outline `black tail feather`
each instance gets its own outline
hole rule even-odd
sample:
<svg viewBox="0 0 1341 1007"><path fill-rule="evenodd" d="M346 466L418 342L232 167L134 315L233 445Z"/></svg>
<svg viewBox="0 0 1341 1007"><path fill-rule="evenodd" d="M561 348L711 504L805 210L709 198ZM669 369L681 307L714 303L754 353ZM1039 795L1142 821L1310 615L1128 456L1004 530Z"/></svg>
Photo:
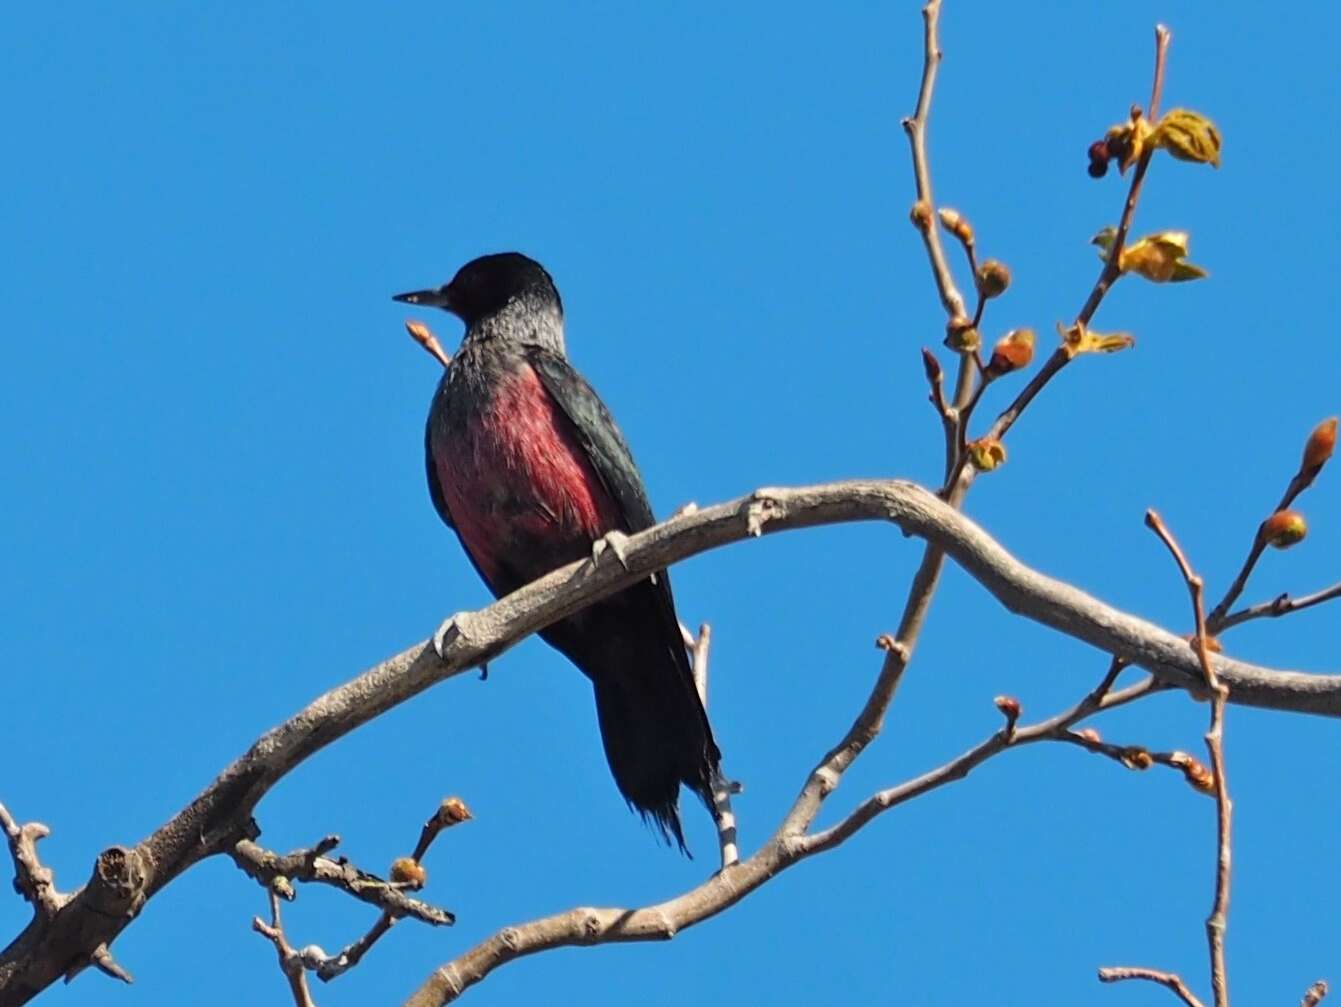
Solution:
<svg viewBox="0 0 1341 1007"><path fill-rule="evenodd" d="M678 809L679 788L683 783L712 810L712 783L719 770L720 756L693 680L678 628L671 638L659 607L658 586L645 581L548 628L541 636L571 659L592 680L605 753L618 788L628 803L656 828L666 843L672 840L688 856Z"/></svg>

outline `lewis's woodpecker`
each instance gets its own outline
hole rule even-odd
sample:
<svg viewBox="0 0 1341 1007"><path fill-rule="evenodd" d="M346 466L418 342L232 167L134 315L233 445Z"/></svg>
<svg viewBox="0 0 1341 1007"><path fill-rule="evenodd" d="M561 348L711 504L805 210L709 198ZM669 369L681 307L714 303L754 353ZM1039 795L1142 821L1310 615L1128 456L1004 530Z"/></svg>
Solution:
<svg viewBox="0 0 1341 1007"><path fill-rule="evenodd" d="M495 596L501 597L560 566L588 556L609 533L635 533L655 523L643 482L622 434L599 397L566 357L561 299L549 274L535 261L517 252L475 258L442 287L396 295L395 301L442 308L458 316L467 326L460 348L451 359L433 397L425 434L427 482L438 515L455 531L473 565ZM685 849L677 805L682 782L712 809L712 787L721 758L691 672L666 571L660 572L541 631L541 637L571 660L592 681L605 753L619 791L634 808Z"/></svg>

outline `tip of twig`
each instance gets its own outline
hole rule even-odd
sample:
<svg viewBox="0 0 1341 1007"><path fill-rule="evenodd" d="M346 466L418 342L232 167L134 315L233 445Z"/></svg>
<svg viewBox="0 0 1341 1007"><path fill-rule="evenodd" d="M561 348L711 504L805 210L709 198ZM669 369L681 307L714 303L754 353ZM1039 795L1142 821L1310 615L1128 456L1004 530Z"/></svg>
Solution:
<svg viewBox="0 0 1341 1007"><path fill-rule="evenodd" d="M409 320L404 323L407 331L412 338L432 356L440 362L445 369L450 363L450 357L445 351L436 337L426 325L416 320Z"/></svg>

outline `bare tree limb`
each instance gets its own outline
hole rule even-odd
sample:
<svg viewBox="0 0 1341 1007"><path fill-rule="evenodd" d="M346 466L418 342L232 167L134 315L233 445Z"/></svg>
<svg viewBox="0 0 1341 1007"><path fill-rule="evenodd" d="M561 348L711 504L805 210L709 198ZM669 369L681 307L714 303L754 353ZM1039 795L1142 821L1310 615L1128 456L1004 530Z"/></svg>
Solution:
<svg viewBox="0 0 1341 1007"><path fill-rule="evenodd" d="M978 526L930 492L909 482L876 480L761 490L736 500L681 515L627 538L627 565L579 561L558 570L477 612L461 614L441 659L427 644L417 644L320 697L286 722L266 733L186 807L134 848L112 847L100 855L92 878L53 920L34 920L0 955L0 992L22 1004L63 974L71 962L114 939L152 895L201 858L230 850L244 834L252 810L275 782L311 755L366 722L437 683L494 658L528 634L652 573L690 556L759 534L863 520L887 521L945 551L1008 608L1148 670L1167 683L1196 690L1203 687L1204 676L1185 640L1020 563ZM1216 655L1216 672L1230 686L1232 702L1341 717L1341 676L1274 670ZM876 688L890 695L907 658L896 648L887 654ZM920 596L931 573L925 558L910 597ZM926 614L913 611L904 620L914 628Z"/></svg>

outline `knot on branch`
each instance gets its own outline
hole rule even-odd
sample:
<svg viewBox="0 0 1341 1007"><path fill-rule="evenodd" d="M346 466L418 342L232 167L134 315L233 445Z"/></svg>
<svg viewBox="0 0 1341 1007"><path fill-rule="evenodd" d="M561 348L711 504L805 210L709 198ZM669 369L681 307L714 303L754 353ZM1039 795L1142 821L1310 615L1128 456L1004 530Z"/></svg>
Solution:
<svg viewBox="0 0 1341 1007"><path fill-rule="evenodd" d="M582 940L589 942L594 942L600 937L603 927L600 917L594 909L580 910L579 932Z"/></svg>
<svg viewBox="0 0 1341 1007"><path fill-rule="evenodd" d="M111 916L134 916L145 902L148 872L143 856L137 849L120 846L106 848L97 858L90 884L90 897L99 912Z"/></svg>
<svg viewBox="0 0 1341 1007"><path fill-rule="evenodd" d="M775 491L761 489L752 494L746 514L748 536L753 537L758 537L762 534L764 526L768 521L782 516L784 512L783 506L775 495Z"/></svg>

